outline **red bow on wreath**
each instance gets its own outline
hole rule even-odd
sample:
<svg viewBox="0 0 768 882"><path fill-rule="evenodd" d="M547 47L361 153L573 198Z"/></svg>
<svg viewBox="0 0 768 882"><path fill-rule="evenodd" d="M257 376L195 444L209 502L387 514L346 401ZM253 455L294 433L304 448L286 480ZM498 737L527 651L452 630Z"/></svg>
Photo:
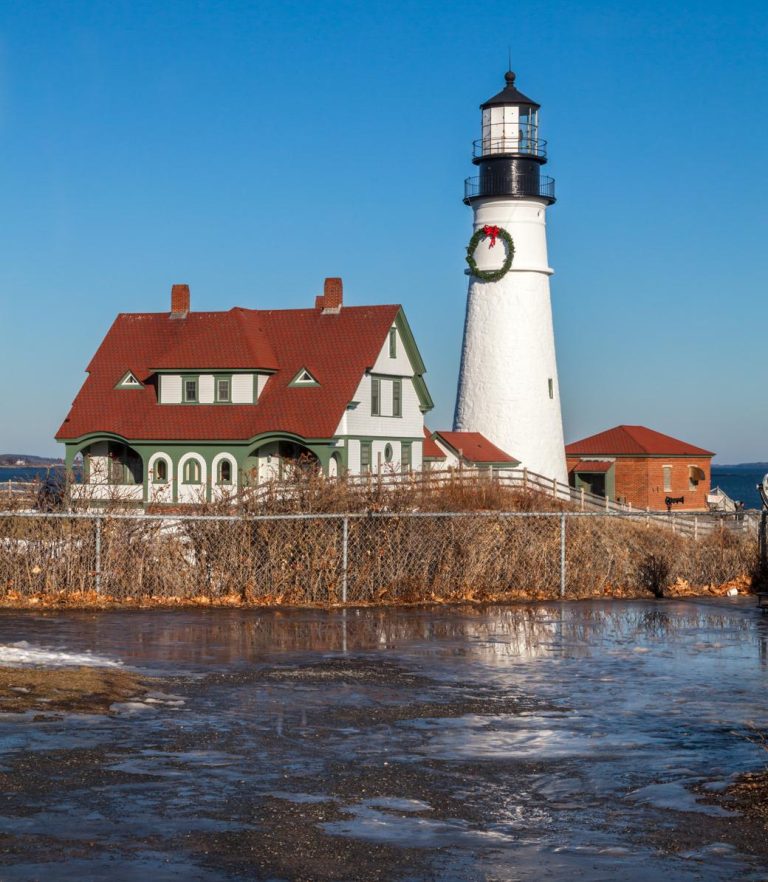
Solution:
<svg viewBox="0 0 768 882"><path fill-rule="evenodd" d="M491 239L490 243L489 248L493 248L495 246L499 232L499 227L495 226L485 225L483 228L483 233Z"/></svg>

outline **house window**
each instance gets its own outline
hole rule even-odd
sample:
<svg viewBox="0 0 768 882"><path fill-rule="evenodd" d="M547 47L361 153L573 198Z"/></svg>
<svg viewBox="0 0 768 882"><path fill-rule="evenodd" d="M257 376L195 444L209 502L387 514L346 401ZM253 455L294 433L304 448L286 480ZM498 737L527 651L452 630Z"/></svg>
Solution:
<svg viewBox="0 0 768 882"><path fill-rule="evenodd" d="M231 461L227 459L224 459L219 462L218 467L217 483L220 485L228 485L232 483L232 465Z"/></svg>
<svg viewBox="0 0 768 882"><path fill-rule="evenodd" d="M361 473L370 472L371 468L372 448L372 441L360 441L360 469Z"/></svg>
<svg viewBox="0 0 768 882"><path fill-rule="evenodd" d="M402 417L402 379L395 379L393 382L393 417Z"/></svg>
<svg viewBox="0 0 768 882"><path fill-rule="evenodd" d="M412 446L411 442L401 442L401 472L411 472L412 462Z"/></svg>
<svg viewBox="0 0 768 882"><path fill-rule="evenodd" d="M160 458L155 461L153 476L153 483L160 484L168 483L168 463L164 458Z"/></svg>
<svg viewBox="0 0 768 882"><path fill-rule="evenodd" d="M665 492L672 492L672 465L663 465L663 488Z"/></svg>
<svg viewBox="0 0 768 882"><path fill-rule="evenodd" d="M377 416L381 415L381 381L377 378L372 378L371 383L371 413L373 416Z"/></svg>
<svg viewBox="0 0 768 882"><path fill-rule="evenodd" d="M216 402L230 402L231 398L230 378L219 377L216 381Z"/></svg>
<svg viewBox="0 0 768 882"><path fill-rule="evenodd" d="M197 402L198 398L197 390L198 383L196 378L185 378L183 384L183 398L184 402Z"/></svg>
<svg viewBox="0 0 768 882"><path fill-rule="evenodd" d="M384 458L386 463L391 463L393 456L393 449L391 443L386 443L384 450Z"/></svg>
<svg viewBox="0 0 768 882"><path fill-rule="evenodd" d="M391 328L389 332L389 358L397 358L397 332L395 328Z"/></svg>
<svg viewBox="0 0 768 882"><path fill-rule="evenodd" d="M126 484L125 465L118 452L112 454L109 463L109 482L112 484Z"/></svg>
<svg viewBox="0 0 768 882"><path fill-rule="evenodd" d="M201 469L199 461L195 459L188 459L184 465L183 478L183 483L188 484L201 484Z"/></svg>

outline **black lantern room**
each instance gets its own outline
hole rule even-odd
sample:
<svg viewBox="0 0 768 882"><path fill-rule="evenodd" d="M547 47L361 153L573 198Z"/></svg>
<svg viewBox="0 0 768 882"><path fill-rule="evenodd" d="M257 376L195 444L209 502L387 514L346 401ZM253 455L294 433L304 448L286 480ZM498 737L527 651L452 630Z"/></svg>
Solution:
<svg viewBox="0 0 768 882"><path fill-rule="evenodd" d="M541 106L522 94L515 86L515 74L509 70L505 75L505 88L482 104L482 138L474 142L473 161L479 168L479 176L465 180L465 202L469 204L473 199L493 196L544 199L548 205L555 201L553 179L540 174L541 168L546 162L546 142L538 137L538 112Z"/></svg>

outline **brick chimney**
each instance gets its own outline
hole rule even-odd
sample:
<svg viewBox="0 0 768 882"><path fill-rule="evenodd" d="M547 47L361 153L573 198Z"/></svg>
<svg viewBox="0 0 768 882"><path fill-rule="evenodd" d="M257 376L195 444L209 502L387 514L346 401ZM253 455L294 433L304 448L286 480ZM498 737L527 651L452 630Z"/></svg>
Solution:
<svg viewBox="0 0 768 882"><path fill-rule="evenodd" d="M321 309L323 314L338 314L341 310L343 299L343 288L342 279L338 277L325 278L323 295L316 297L315 304L316 308Z"/></svg>
<svg viewBox="0 0 768 882"><path fill-rule="evenodd" d="M190 309L190 292L189 285L185 284L173 284L171 294L171 318L181 319L185 319Z"/></svg>

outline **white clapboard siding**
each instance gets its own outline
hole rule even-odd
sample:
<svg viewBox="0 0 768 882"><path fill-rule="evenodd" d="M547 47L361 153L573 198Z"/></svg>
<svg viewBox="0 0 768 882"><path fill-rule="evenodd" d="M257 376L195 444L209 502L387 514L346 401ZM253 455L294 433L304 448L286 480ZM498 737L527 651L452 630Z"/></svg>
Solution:
<svg viewBox="0 0 768 882"><path fill-rule="evenodd" d="M337 435L354 435L358 436L388 438L409 437L418 438L423 436L423 415L420 409L418 397L411 378L402 378L402 417L382 416L372 416L371 411L371 377L366 374L361 381L353 399L361 403L354 409L346 412L336 432ZM389 396L389 411L391 415L391 381L382 381L382 388L388 382L390 386Z"/></svg>
<svg viewBox="0 0 768 882"><path fill-rule="evenodd" d="M256 374L256 390L257 400L261 395L266 385L270 378L270 374Z"/></svg>
<svg viewBox="0 0 768 882"><path fill-rule="evenodd" d="M242 404L247 403L253 403L253 393L254 383L252 374L233 374L231 390L232 403Z"/></svg>
<svg viewBox="0 0 768 882"><path fill-rule="evenodd" d="M352 439L347 442L348 446L348 470L353 474L359 474L360 470L360 441Z"/></svg>
<svg viewBox="0 0 768 882"><path fill-rule="evenodd" d="M206 404L214 403L214 395L215 379L213 375L207 374L199 376L198 393L199 403Z"/></svg>
<svg viewBox="0 0 768 882"><path fill-rule="evenodd" d="M160 374L160 401L164 404L179 404L182 400L182 379L180 375L170 375Z"/></svg>
<svg viewBox="0 0 768 882"><path fill-rule="evenodd" d="M409 376L413 375L413 367L410 362L398 331L396 331L396 354L395 358L391 358L389 354L389 338L388 335L373 368L373 373L387 374L397 376Z"/></svg>

